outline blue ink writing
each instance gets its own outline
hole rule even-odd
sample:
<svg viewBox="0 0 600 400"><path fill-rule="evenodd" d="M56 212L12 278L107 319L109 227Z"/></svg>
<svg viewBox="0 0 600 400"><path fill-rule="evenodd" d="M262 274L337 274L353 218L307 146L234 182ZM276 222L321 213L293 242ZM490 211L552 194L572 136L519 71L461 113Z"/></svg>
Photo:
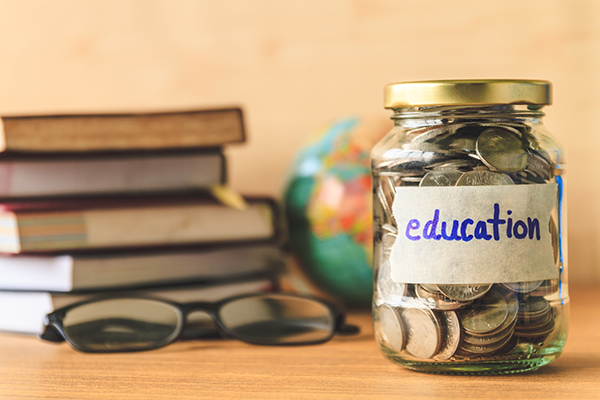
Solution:
<svg viewBox="0 0 600 400"><path fill-rule="evenodd" d="M476 221L468 217L462 221L454 220L452 222L451 232L448 234L449 222L443 221L440 222L440 209L434 210L433 218L425 222L421 231L421 222L417 219L410 219L406 227L405 235L410 241L429 240L461 241L468 242L474 239L476 240L497 241L501 240L501 233L500 226L506 225L506 238L541 240L541 234L540 223L538 219L528 217L526 221L522 220L513 220L510 216L505 219L500 218L500 207L497 202L493 207L493 217L486 220ZM512 215L512 211L507 209L507 216ZM440 228L438 233L438 225Z"/></svg>
<svg viewBox="0 0 600 400"><path fill-rule="evenodd" d="M409 240L414 241L420 240L422 238L419 236L412 236L410 233L411 230L415 230L419 228L420 227L420 223L417 219L413 219L409 221L409 222L406 229L406 235Z"/></svg>

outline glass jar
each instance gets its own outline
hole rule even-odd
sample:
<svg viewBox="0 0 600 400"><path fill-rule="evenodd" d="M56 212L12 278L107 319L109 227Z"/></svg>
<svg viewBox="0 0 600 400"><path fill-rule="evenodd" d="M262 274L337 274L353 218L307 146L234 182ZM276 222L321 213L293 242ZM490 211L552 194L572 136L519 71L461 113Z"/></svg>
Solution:
<svg viewBox="0 0 600 400"><path fill-rule="evenodd" d="M542 107L550 103L550 82L541 81L502 80L473 80L394 83L385 87L385 107L393 110L394 129L372 149L374 224L374 262L375 284L373 307L375 336L384 355L393 362L416 371L456 374L495 374L528 371L553 362L564 349L568 328L568 308L565 200L565 161L563 149L542 124Z"/></svg>

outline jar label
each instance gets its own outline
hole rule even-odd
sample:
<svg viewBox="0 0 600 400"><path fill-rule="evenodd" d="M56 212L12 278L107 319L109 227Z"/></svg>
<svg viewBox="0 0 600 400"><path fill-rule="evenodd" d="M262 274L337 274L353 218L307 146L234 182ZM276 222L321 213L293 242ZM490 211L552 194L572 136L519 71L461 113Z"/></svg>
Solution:
<svg viewBox="0 0 600 400"><path fill-rule="evenodd" d="M391 250L391 277L394 282L440 284L479 284L534 281L558 278L550 229L552 211L557 201L557 183L524 185L437 187L397 187L392 209L398 228L397 238Z"/></svg>

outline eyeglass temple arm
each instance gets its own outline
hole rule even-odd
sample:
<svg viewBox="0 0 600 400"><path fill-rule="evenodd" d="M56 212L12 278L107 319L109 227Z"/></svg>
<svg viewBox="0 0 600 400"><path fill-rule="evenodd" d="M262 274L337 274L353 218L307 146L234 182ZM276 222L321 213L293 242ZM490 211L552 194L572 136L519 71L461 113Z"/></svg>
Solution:
<svg viewBox="0 0 600 400"><path fill-rule="evenodd" d="M335 333L342 336L351 335L360 333L360 329L358 326L349 324L346 323L346 313L344 309L339 304L335 303L328 303L334 312L336 316Z"/></svg>
<svg viewBox="0 0 600 400"><path fill-rule="evenodd" d="M336 326L336 331L335 333L342 336L359 334L360 333L360 329L359 327L355 325L347 324L344 323L337 327Z"/></svg>
<svg viewBox="0 0 600 400"><path fill-rule="evenodd" d="M38 336L39 338L44 340L58 343L63 342L66 340L54 325L46 325L44 330L43 333Z"/></svg>

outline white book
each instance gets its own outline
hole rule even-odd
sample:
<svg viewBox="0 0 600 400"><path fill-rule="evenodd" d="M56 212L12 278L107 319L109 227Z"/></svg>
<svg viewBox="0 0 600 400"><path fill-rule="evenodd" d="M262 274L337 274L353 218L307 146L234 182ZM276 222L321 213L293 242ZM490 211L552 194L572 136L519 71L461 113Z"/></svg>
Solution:
<svg viewBox="0 0 600 400"><path fill-rule="evenodd" d="M43 158L29 158L0 161L0 197L32 197L89 194L153 192L172 190L187 190L200 189L224 183L225 179L225 158L219 151L210 153L190 153L151 155L127 155L107 157L89 156L85 158Z"/></svg>
<svg viewBox="0 0 600 400"><path fill-rule="evenodd" d="M110 288L145 287L175 283L207 281L267 272L284 262L282 251L274 245L230 246L214 249L179 251L89 255L27 256L0 256L0 290L48 291L63 292Z"/></svg>
<svg viewBox="0 0 600 400"><path fill-rule="evenodd" d="M84 301L97 296L141 295L140 296L159 298L182 303L196 301L217 301L231 296L273 290L273 285L271 281L263 278L251 281L216 285L176 286L134 291L100 292L86 295L76 294L61 294L45 292L22 292L0 291L0 331L39 335L43 332L45 316L55 310L80 301Z"/></svg>

